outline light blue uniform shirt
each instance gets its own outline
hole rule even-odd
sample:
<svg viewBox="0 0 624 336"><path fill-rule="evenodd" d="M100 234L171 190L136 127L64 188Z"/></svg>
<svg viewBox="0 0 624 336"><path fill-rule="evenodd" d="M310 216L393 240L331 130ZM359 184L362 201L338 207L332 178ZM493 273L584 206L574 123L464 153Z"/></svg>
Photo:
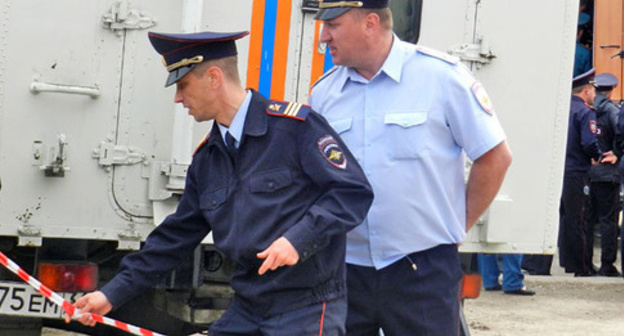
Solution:
<svg viewBox="0 0 624 336"><path fill-rule="evenodd" d="M465 238L465 173L464 152L473 161L503 141L505 136L485 93L468 69L450 56L446 60L430 55L435 53L400 40L395 36L391 51L379 72L369 81L350 68L338 67L316 84L310 98L312 108L324 116L344 140L361 165L375 192L375 199L366 220L348 234L347 255L348 263L381 269L412 253L425 250L443 244L458 244Z"/></svg>
<svg viewBox="0 0 624 336"><path fill-rule="evenodd" d="M224 143L226 143L225 136L227 132L231 132L230 133L235 140L235 147L238 148L240 144L241 138L243 133L244 125L249 106L251 100L252 94L248 89L247 94L243 102L239 108L232 121L229 128L217 123L221 133Z"/></svg>

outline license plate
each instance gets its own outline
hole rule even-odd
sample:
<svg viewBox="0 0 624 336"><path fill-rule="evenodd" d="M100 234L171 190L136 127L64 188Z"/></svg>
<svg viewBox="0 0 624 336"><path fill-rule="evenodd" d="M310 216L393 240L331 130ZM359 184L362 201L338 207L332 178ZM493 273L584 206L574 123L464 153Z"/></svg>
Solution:
<svg viewBox="0 0 624 336"><path fill-rule="evenodd" d="M0 315L6 315L32 317L57 318L62 318L63 310L27 284L14 282L0 282ZM71 303L72 303L86 293L57 293Z"/></svg>

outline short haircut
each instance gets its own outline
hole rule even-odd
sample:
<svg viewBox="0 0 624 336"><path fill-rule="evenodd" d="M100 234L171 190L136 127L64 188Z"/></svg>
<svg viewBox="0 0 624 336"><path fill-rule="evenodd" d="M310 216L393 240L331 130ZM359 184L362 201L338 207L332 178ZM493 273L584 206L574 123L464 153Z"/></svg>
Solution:
<svg viewBox="0 0 624 336"><path fill-rule="evenodd" d="M363 17L371 13L376 14L380 19L380 25L384 28L388 30L392 30L393 26L393 20L392 13L390 9L386 7L387 8L358 8L354 9L359 13L361 17Z"/></svg>
<svg viewBox="0 0 624 336"><path fill-rule="evenodd" d="M605 95L613 91L613 87L597 87L596 90L596 92L601 94L604 95Z"/></svg>
<svg viewBox="0 0 624 336"><path fill-rule="evenodd" d="M198 77L202 77L206 70L210 67L215 66L219 68L223 72L224 76L235 83L240 83L240 80L238 68L238 57L234 55L218 59L214 59L203 62L193 68L192 72Z"/></svg>
<svg viewBox="0 0 624 336"><path fill-rule="evenodd" d="M590 85L591 84L585 84L587 85L582 85L577 87L573 87L572 89L572 93L575 94L580 94L586 87Z"/></svg>

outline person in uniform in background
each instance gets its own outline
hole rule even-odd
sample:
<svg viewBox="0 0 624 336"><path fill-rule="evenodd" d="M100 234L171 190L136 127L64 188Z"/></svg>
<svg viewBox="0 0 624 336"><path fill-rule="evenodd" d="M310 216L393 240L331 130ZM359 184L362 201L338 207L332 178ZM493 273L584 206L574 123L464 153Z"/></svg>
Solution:
<svg viewBox="0 0 624 336"><path fill-rule="evenodd" d="M313 108L324 116L345 141L361 164L375 192L375 201L365 222L349 233L347 246L348 300L347 335L378 335L380 327L386 336L423 335L459 335L460 286L462 273L457 246L496 196L511 161L511 154L491 102L482 86L458 59L447 54L401 41L392 31L392 14L387 0L336 1L326 0L321 3L316 19L325 21L319 40L327 44L336 67L324 75L314 86L309 100ZM465 179L465 154L473 163L467 183Z"/></svg>
<svg viewBox="0 0 624 336"><path fill-rule="evenodd" d="M505 294L527 296L534 296L535 292L527 289L523 282L524 278L521 268L522 258L522 254L484 254L478 253L478 266L479 272L482 276L483 287L487 291L503 291ZM503 276L502 281L502 286L499 280L501 272Z"/></svg>
<svg viewBox="0 0 624 336"><path fill-rule="evenodd" d="M591 50L586 47L581 41L584 33L587 29L587 25L590 23L591 19L590 15L583 12L579 14L578 20L576 42L575 56L574 67L574 71L573 76L575 77L587 72L592 68L592 55Z"/></svg>
<svg viewBox="0 0 624 336"><path fill-rule="evenodd" d="M599 163L592 166L589 171L590 191L590 204L587 221L586 242L586 256L583 260L588 264L584 267L594 273L593 257L594 227L597 222L600 230L601 258L601 265L597 274L604 276L617 276L621 274L614 265L617 255L618 217L620 209L619 199L620 187L620 174L616 163ZM610 99L613 90L618 84L617 78L609 73L602 73L595 77L596 94L593 105L596 112L596 136L602 152L613 151L616 157L620 158L621 152L616 143L616 133L619 109Z"/></svg>
<svg viewBox="0 0 624 336"><path fill-rule="evenodd" d="M346 233L362 222L373 199L371 188L357 161L325 120L306 105L268 100L252 90L246 90L241 86L238 72L235 41L249 33L204 33L172 34L149 33L150 43L162 55L169 74L166 86L176 84L175 102L182 104L197 121L215 120L211 132L198 148L188 169L185 189L175 213L169 216L150 234L141 250L124 258L119 273L99 291L88 294L77 301L76 306L83 312L107 313L162 279L211 232L217 249L237 264L230 283L235 293L232 304L221 318L210 327L209 335L344 335L347 304L346 300L345 255ZM80 322L92 326L96 323L85 315Z"/></svg>
<svg viewBox="0 0 624 336"><path fill-rule="evenodd" d="M573 95L571 100L566 154L563 188L560 206L560 216L559 237L558 241L560 266L568 273L573 273L577 276L590 276L595 274L587 260L587 245L585 217L589 203L588 172L593 163L616 163L617 157L611 152L601 152L596 135L596 114L591 105L594 103L595 93L595 88L593 84L594 69L574 78L572 91Z"/></svg>

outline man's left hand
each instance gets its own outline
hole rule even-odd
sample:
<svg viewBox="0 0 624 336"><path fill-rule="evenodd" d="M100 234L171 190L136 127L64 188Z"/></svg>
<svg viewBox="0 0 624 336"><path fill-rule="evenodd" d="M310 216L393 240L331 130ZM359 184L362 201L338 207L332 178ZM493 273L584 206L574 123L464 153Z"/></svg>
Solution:
<svg viewBox="0 0 624 336"><path fill-rule="evenodd" d="M299 259L298 253L291 243L284 237L281 237L276 240L265 250L257 254L258 259L264 259L264 261L259 269L258 274L263 275L266 271L271 270L273 271L282 266L291 266L296 264Z"/></svg>
<svg viewBox="0 0 624 336"><path fill-rule="evenodd" d="M609 152L604 153L600 161L600 163L607 163L614 164L616 163L618 159L616 155L611 151L607 151Z"/></svg>

